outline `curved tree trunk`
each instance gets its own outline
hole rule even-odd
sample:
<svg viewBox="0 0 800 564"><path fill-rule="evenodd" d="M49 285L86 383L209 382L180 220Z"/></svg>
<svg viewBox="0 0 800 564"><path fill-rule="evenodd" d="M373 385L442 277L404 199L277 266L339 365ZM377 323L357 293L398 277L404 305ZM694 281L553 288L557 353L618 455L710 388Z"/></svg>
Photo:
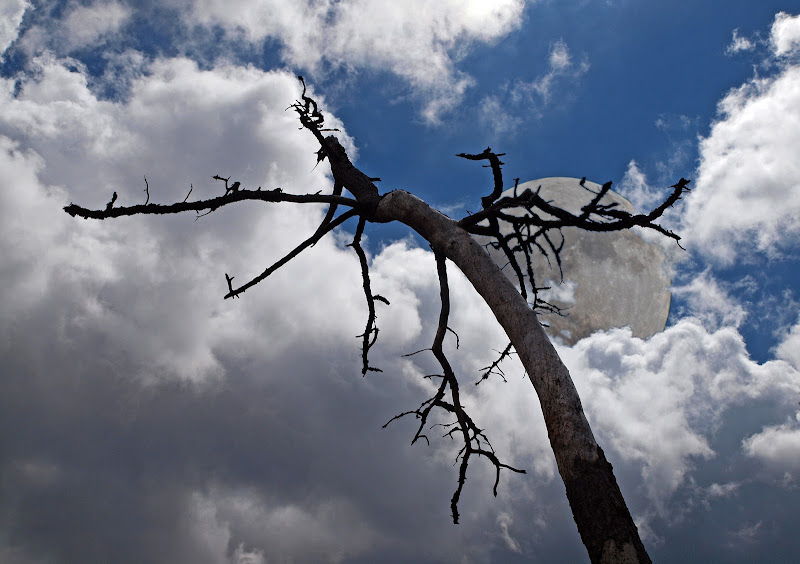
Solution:
<svg viewBox="0 0 800 564"><path fill-rule="evenodd" d="M505 331L521 360L538 395L551 444L579 533L593 563L646 563L650 561L620 491L611 467L593 436L572 379L527 301L495 264L488 254L459 223L436 211L423 201L404 191L394 191L382 196L373 182L379 180L368 177L351 163L345 150L334 136L323 137L323 117L315 101L306 95L305 84L300 76L303 87L302 99L291 106L300 116L301 123L313 133L319 142L318 162L327 157L334 180L334 194L327 196L316 194L296 195L286 194L279 188L272 190L237 190L238 182L229 188L227 179L214 175L214 179L225 181L226 195L197 202L182 202L169 205L144 204L122 208L113 208L117 196L116 191L104 210L91 210L71 204L63 209L71 215L99 219L129 215L175 213L191 210L211 212L224 205L247 199L267 201L322 202L330 204L329 211L315 233L260 275L237 288L232 285L233 277L226 275L229 291L225 298L236 297L265 278L348 219L357 216L361 219L352 245L359 250L358 242L365 222L401 222L412 228L429 242L437 255L437 261L443 256L455 263L486 302ZM681 179L668 199L648 215L624 216L599 210L596 206L604 192L599 193L579 218L553 208L541 199L537 205L547 212L592 230L622 229L637 225L652 228L677 240L681 238L652 222L687 190L688 180ZM495 177L495 192L483 199L484 209L471 219L474 229L490 206L502 190L498 157L487 149L479 155L458 155L473 160L490 159ZM374 313L372 309L364 336L364 372L370 369L366 359ZM584 222L590 213L619 220L608 223ZM345 204L353 208L333 219L338 204ZM378 296L373 296L365 282L365 292L370 309ZM345 188L354 196L355 200L340 196Z"/></svg>
<svg viewBox="0 0 800 564"><path fill-rule="evenodd" d="M413 229L429 242L435 251L440 252L457 265L488 305L505 331L519 356L539 397L550 441L579 533L593 563L640 563L651 562L639 537L638 532L619 489L610 464L595 439L583 411L579 396L570 375L544 331L536 315L516 288L500 270L485 250L456 222L440 213L412 194L398 190L387 194L380 199L371 220L379 222L400 221Z"/></svg>

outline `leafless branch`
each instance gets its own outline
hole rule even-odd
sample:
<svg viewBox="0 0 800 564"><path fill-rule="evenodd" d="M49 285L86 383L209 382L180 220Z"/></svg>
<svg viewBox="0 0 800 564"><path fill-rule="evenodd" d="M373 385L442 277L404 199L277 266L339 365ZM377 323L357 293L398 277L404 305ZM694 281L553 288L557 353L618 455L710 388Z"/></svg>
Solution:
<svg viewBox="0 0 800 564"><path fill-rule="evenodd" d="M112 210L113 206L116 201L118 197L117 193L118 192L114 191L110 200L106 205L105 212L109 212Z"/></svg>
<svg viewBox="0 0 800 564"><path fill-rule="evenodd" d="M487 208L499 198L503 191L503 179L501 169L502 162L498 159L506 153L501 153L497 154L492 152L489 146L481 153L477 154L471 154L461 153L456 156L470 160L488 160L493 174L494 185L492 193L488 196L482 198L482 202L483 208Z"/></svg>
<svg viewBox="0 0 800 564"><path fill-rule="evenodd" d="M349 219L358 215L358 210L352 209L345 212L332 222L322 231L317 231L311 236L278 261L269 267L263 272L245 284L235 289L231 289L230 282L232 277L228 279L229 291L224 297L226 299L235 297L244 292L251 287L257 284L286 264L301 253L302 251L311 246L321 239L324 235L331 231Z"/></svg>
<svg viewBox="0 0 800 564"><path fill-rule="evenodd" d="M531 306L538 312L562 314L563 310L539 297L539 291L545 289L537 286L533 261L534 254L541 254L550 265L552 258L563 278L561 255L565 240L561 231L565 227L576 227L583 230L601 232L616 231L638 226L655 230L677 241L681 237L654 222L688 190L689 180L682 179L672 187L672 192L661 205L648 214L634 214L618 209L616 203L606 204L599 203L612 187L611 182L606 182L597 193L585 187L585 177L578 183L594 195L589 202L582 207L580 214L575 215L544 200L538 190L525 190L521 195L517 193L518 179L516 179L513 196L501 197L503 185L500 154L494 154L489 147L478 154L468 154L462 153L457 156L471 160L489 160L494 180L494 190L489 196L482 198L483 209L462 219L459 224L470 233L491 237L490 246L502 252L514 273L523 297L528 298L528 287L533 295ZM500 229L500 221L511 228L505 232ZM511 209L518 213L508 213ZM519 216L519 210L525 212Z"/></svg>
<svg viewBox="0 0 800 564"><path fill-rule="evenodd" d="M142 214L171 214L189 211L214 211L223 206L236 202L248 200L254 200L274 203L279 202L306 203L334 203L355 208L359 205L355 199L339 196L316 194L304 194L300 195L285 193L280 187L273 190L263 191L259 190L240 190L227 196L220 196L206 200L202 200L191 202L184 201L167 205L157 204L138 205L127 207L111 208L117 197L113 197L104 210L92 210L73 204L63 207L68 214L86 219L96 219L101 220L112 218Z"/></svg>
<svg viewBox="0 0 800 564"><path fill-rule="evenodd" d="M315 135L321 146L320 150L317 154L317 163L321 162L327 155L324 149L326 145L324 137L321 133L329 131L339 131L335 128L324 128L324 116L318 108L316 101L310 97L306 95L307 87L303 77L298 75L297 79L301 82L303 89L301 94L302 102L297 101L289 107L293 109L298 113L302 126L308 129Z"/></svg>
<svg viewBox="0 0 800 564"><path fill-rule="evenodd" d="M499 366L503 360L511 356L513 345L509 342L505 349L501 352L499 357L490 365L481 369L484 371L480 379L474 384L477 386L483 381L488 379L490 375L497 374L506 382L505 374Z"/></svg>
<svg viewBox="0 0 800 564"><path fill-rule="evenodd" d="M688 187L690 181L683 178L670 187L672 191L662 204L647 214L634 214L621 210L614 209L612 205L600 205L597 198L582 208L582 213L577 216L544 200L536 191L526 190L518 196L501 198L489 207L460 220L459 224L471 233L484 234L486 230L477 224L493 216L521 225L550 229L569 227L576 227L586 231L605 232L624 230L636 226L653 229L679 242L680 236L653 222L662 216L665 211L680 199L683 193L690 191ZM523 208L529 213L524 216L515 216L508 214L502 214L502 209ZM546 219L537 214L536 209L556 219ZM607 183L608 189L612 185Z"/></svg>
<svg viewBox="0 0 800 564"><path fill-rule="evenodd" d="M308 129L318 141L317 164L327 158L334 178L333 194L286 194L279 188L264 191L244 189L239 181L229 184L231 177L212 176L225 184L225 193L218 197L188 203L193 186L182 202L166 205L150 204L149 184L145 176L147 198L145 204L126 207L113 207L118 197L115 191L104 209L92 210L72 204L64 208L67 213L87 219L102 219L143 214L164 214L194 211L201 217L229 204L246 200L301 203L326 203L329 208L316 231L286 255L248 282L237 288L233 286L234 277L226 272L227 298L235 298L273 273L349 219L358 217L359 221L351 245L359 258L368 313L364 332L357 337L362 339L362 376L371 371L381 371L369 365L368 354L378 337L375 301L390 304L387 299L372 292L367 258L361 240L367 221L386 221L377 217L376 210L382 197L374 184L379 178L370 177L354 166L336 137L324 133L338 130L324 127L325 119L315 100L307 95L306 81L298 77L303 87L300 99L290 106L298 115L302 128ZM537 285L532 259L537 252L561 268L560 254L565 244L561 228L574 227L589 231L615 231L637 226L653 229L677 241L681 238L654 222L688 190L689 181L682 179L672 187L672 192L664 202L648 214L632 214L600 202L612 185L608 182L597 192L587 189L593 196L577 215L552 205L541 197L538 190L517 191L519 179L515 179L513 197L503 197L502 153L493 153L489 147L479 154L460 153L459 157L475 161L487 161L493 176L492 192L481 199L482 210L459 221L459 226L469 233L493 237L491 245L503 252L519 283L520 292L534 310L561 313L560 309L539 298L539 291L546 289ZM488 459L495 466L496 476L492 490L496 496L501 469L526 473L499 461L483 429L479 428L463 406L458 380L443 350L443 344L448 332L454 333L458 347L458 336L448 325L450 306L446 259L442 251L434 251L440 288L441 309L436 333L430 350L441 368L441 374L428 374L425 379L441 378L434 394L416 409L395 415L384 426L411 414L420 421L411 443L424 439L431 444L425 431L436 426L445 429L444 436L462 442L453 465L459 464L457 487L451 499L451 508L454 524L459 522L458 504L464 485L470 458L474 455ZM513 353L510 343L495 361L487 367L478 383L496 373L506 380L499 364ZM430 416L435 408L455 419L429 425ZM500 231L500 221L510 224L510 232ZM351 208L336 217L339 204ZM524 210L524 216L511 213L511 209ZM355 198L341 196L347 189ZM532 302L528 297L529 288L533 296ZM578 183L584 188L585 177Z"/></svg>
<svg viewBox="0 0 800 564"><path fill-rule="evenodd" d="M415 410L398 414L388 421L384 426L407 415L414 415L420 422L411 444L423 437L429 443L427 436L423 433L431 411L436 407L456 417L454 422L444 424L438 423L432 426L442 426L450 428L444 436L452 438L458 434L464 443L457 456L456 464L460 458L459 474L456 489L451 499L451 510L454 523L458 523L459 518L458 505L465 481L470 457L474 455L486 457L496 467L496 478L493 491L496 497L500 469L505 468L518 473L526 472L500 462L495 454L487 437L468 414L461 401L459 382L443 350L444 339L449 330L448 323L450 306L448 281L445 256L440 252L435 252L437 271L440 283L440 291L441 307L437 330L431 349L443 372L442 381L435 394L423 403Z"/></svg>
<svg viewBox="0 0 800 564"><path fill-rule="evenodd" d="M368 355L369 351L376 341L378 336L379 330L376 324L376 320L375 301L377 300L389 305L389 301L384 296L372 294L368 263L366 255L360 243L366 221L362 216L359 221L354 237L353 241L350 245L355 251L359 258L362 274L363 288L368 307L368 317L364 333L358 337L362 338L362 377L369 371L383 372L381 370L369 365ZM323 221L323 227L326 221Z"/></svg>

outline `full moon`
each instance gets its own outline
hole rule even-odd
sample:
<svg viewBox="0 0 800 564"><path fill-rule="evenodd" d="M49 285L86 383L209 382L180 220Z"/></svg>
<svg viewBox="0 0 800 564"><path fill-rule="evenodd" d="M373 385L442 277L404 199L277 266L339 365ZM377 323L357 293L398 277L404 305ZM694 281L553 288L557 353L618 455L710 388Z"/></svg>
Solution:
<svg viewBox="0 0 800 564"><path fill-rule="evenodd" d="M664 329L670 309L670 281L665 254L658 245L646 241L634 229L607 233L583 231L573 227L563 228L564 244L561 254L563 283L555 262L551 256L551 266L541 254L534 257L534 272L538 286L550 286L550 290L540 291L540 297L563 309L563 316L552 314L539 315L548 333L570 345L598 330L629 326L636 337L646 338ZM527 189L535 190L541 186L540 193L543 199L574 214L579 214L582 206L588 204L594 196L589 190L598 192L601 186L587 180L582 187L578 178L550 177L524 183L517 187L518 194ZM619 194L609 191L600 202L606 204L616 202L617 208L634 213L633 205ZM489 253L512 281L518 282L502 251L487 247ZM506 212L522 216L526 211L511 209ZM489 238L476 235L477 240L485 245ZM514 189L504 191L503 196L513 196ZM518 258L521 266L525 264L521 252ZM510 225L506 223L504 233L510 233Z"/></svg>

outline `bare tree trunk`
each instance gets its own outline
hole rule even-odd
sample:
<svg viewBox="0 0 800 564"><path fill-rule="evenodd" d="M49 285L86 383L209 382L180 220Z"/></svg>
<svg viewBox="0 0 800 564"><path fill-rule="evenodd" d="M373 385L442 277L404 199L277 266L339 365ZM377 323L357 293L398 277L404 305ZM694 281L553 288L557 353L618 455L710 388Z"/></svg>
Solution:
<svg viewBox="0 0 800 564"><path fill-rule="evenodd" d="M550 441L579 533L593 563L651 563L617 484L612 468L594 438L572 379L531 308L515 287L498 268L485 250L456 222L440 213L412 194L399 190L388 193L381 198L371 220L379 222L400 221L416 231L431 244L432 248L455 263L486 302L505 331L519 356L539 397Z"/></svg>

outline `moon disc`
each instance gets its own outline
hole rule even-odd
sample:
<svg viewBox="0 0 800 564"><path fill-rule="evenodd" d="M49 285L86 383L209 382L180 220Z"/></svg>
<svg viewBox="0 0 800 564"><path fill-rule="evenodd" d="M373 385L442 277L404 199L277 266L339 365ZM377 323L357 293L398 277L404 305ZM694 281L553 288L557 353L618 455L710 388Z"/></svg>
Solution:
<svg viewBox="0 0 800 564"><path fill-rule="evenodd" d="M551 290L539 294L549 302L565 309L566 316L551 314L539 316L549 334L572 344L598 330L630 326L634 337L646 338L664 329L670 309L670 282L665 255L660 247L646 241L633 230L604 233L583 231L573 227L561 229L565 240L561 253L563 280L561 284L557 265L551 258L552 266L539 254L533 259L537 286L551 286ZM541 185L540 194L545 200L574 214L580 213L581 207L589 203L594 195L579 184L578 178L550 177L524 183L517 187L518 194L527 189L535 190ZM634 213L632 203L610 190L600 202L607 204L616 202L619 209ZM508 262L501 250L487 249L500 267L504 267ZM601 188L598 184L586 181L584 185L595 193ZM509 265L503 271L516 283L516 277ZM501 231L511 233L509 223L501 222ZM516 215L524 215L524 210L506 210ZM490 238L475 236L484 245ZM502 196L513 196L513 188L504 192ZM517 260L524 266L524 258L520 253ZM556 244L559 239L555 233Z"/></svg>

